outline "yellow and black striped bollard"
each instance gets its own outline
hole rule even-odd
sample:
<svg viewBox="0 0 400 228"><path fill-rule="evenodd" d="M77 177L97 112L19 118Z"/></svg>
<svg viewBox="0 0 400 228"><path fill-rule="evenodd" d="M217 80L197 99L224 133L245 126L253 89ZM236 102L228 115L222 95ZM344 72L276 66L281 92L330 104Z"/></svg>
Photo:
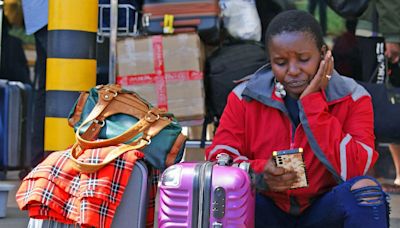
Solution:
<svg viewBox="0 0 400 228"><path fill-rule="evenodd" d="M79 91L86 91L96 85L96 37L98 22L98 0L49 0L48 42L46 92L45 142L45 151L51 151L62 150L73 144L75 140L73 129L68 124L68 115L72 107L79 95Z"/></svg>

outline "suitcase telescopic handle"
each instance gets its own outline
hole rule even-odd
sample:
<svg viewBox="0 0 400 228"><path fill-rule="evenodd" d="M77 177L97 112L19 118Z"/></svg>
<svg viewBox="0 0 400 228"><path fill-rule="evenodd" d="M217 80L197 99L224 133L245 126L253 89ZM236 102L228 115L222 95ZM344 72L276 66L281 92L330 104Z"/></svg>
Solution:
<svg viewBox="0 0 400 228"><path fill-rule="evenodd" d="M232 161L231 157L227 154L225 153L222 153L218 154L216 158L217 158L217 164L221 166L227 166L231 165Z"/></svg>

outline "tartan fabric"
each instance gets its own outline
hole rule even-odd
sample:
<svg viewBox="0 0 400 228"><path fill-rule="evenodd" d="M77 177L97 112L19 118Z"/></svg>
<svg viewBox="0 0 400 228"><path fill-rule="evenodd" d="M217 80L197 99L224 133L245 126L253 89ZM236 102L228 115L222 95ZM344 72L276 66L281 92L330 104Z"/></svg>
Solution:
<svg viewBox="0 0 400 228"><path fill-rule="evenodd" d="M153 228L154 226L154 219L158 219L156 218L155 217L155 210L156 210L155 206L156 196L158 188L158 183L161 172L157 169L151 168L149 178L151 178L151 181L149 191L149 200L148 204L147 213L146 228Z"/></svg>
<svg viewBox="0 0 400 228"><path fill-rule="evenodd" d="M93 173L81 173L73 168L71 163L69 150L52 153L41 163L32 170L24 179L16 194L16 200L18 205L21 210L28 210L30 217L41 219L51 219L62 223L73 224L79 224L83 227L110 227L117 207L119 204L128 181L132 170L137 159L143 158L143 153L136 150L127 152L122 155L98 171ZM80 156L78 160L88 163L98 163L102 161L110 151L118 146L105 147L105 148L85 150Z"/></svg>

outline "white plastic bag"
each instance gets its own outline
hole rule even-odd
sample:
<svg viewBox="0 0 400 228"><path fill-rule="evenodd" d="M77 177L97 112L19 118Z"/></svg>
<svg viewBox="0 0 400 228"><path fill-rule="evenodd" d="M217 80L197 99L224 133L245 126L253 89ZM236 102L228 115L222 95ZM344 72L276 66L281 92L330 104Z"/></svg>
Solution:
<svg viewBox="0 0 400 228"><path fill-rule="evenodd" d="M219 2L222 13L224 25L228 32L232 37L244 40L249 40L260 41L261 37L261 24L260 20L254 0L221 0Z"/></svg>

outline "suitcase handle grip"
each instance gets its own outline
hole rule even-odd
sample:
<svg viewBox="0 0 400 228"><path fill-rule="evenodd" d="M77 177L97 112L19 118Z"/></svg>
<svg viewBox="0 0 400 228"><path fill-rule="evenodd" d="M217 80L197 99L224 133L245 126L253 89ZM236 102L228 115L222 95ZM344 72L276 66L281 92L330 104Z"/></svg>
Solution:
<svg viewBox="0 0 400 228"><path fill-rule="evenodd" d="M174 32L175 34L179 33L183 33L196 32L196 30L197 29L193 28L187 27L189 28L174 28Z"/></svg>
<svg viewBox="0 0 400 228"><path fill-rule="evenodd" d="M173 25L173 26L176 30L176 27L198 27L196 26L200 25L201 21L200 19L195 19L181 20L177 19L179 20L174 20ZM160 22L161 27L164 27L164 22Z"/></svg>

